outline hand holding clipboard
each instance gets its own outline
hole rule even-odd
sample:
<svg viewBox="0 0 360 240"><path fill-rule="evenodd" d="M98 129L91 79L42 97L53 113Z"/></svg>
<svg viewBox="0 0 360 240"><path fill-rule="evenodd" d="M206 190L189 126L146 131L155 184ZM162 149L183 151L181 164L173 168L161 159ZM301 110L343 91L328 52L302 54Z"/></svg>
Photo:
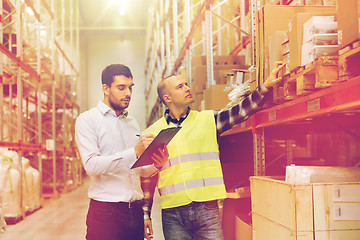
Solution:
<svg viewBox="0 0 360 240"><path fill-rule="evenodd" d="M181 128L182 127L176 127L172 128L162 129L159 133L145 150L131 168L135 168L147 165L150 165L154 163L151 158L154 153L160 148L165 145L167 145L176 134Z"/></svg>

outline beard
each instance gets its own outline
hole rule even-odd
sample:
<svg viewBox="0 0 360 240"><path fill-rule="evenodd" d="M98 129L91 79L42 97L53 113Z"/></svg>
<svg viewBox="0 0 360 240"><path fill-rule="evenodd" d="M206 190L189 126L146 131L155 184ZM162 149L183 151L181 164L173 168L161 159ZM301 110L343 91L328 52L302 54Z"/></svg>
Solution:
<svg viewBox="0 0 360 240"><path fill-rule="evenodd" d="M116 101L116 99L114 99L112 94L111 93L110 91L109 98L109 103L114 110L117 111L121 111L125 109L129 106L129 102L124 102L124 103L119 100L120 101ZM122 100L128 100L130 101L130 98L125 98L123 99Z"/></svg>

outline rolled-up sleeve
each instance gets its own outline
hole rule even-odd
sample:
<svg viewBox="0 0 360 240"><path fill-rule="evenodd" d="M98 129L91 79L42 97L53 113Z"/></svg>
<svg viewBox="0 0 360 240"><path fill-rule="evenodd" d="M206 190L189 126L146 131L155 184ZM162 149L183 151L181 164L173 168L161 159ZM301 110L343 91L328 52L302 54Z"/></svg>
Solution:
<svg viewBox="0 0 360 240"><path fill-rule="evenodd" d="M263 106L266 101L266 99L270 92L266 87L262 84L251 94L243 99L241 102L231 107L231 108L218 111L214 111L214 115L217 129L218 133L220 134L228 130L234 126L246 120L258 111L262 109Z"/></svg>

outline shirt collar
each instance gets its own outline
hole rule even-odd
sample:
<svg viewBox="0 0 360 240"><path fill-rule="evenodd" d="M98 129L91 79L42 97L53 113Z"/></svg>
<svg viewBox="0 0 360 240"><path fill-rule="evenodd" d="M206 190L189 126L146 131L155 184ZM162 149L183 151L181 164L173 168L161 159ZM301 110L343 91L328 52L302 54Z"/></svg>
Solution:
<svg viewBox="0 0 360 240"><path fill-rule="evenodd" d="M179 125L186 119L189 114L190 110L190 107L188 107L188 109L185 115L181 116L180 119L176 119L171 117L170 114L170 113L169 109L166 109L164 115L165 118L168 125L169 125L170 122L174 123L175 125Z"/></svg>
<svg viewBox="0 0 360 240"><path fill-rule="evenodd" d="M98 109L102 112L102 114L106 115L107 113L111 111L115 116L117 115L116 114L114 110L112 109L102 101L99 101L98 106L97 104ZM126 118L128 116L128 112L125 108L119 116L116 116L119 118Z"/></svg>

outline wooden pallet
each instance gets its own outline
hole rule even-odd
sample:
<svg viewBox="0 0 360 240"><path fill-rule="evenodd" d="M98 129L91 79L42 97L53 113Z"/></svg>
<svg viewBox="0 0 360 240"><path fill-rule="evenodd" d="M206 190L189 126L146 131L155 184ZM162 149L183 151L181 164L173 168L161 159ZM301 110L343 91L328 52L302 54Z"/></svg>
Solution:
<svg viewBox="0 0 360 240"><path fill-rule="evenodd" d="M299 96L306 95L311 93L319 89L331 86L334 83L339 81L338 72L338 57L319 57L312 62L304 66L298 67L288 74L283 76L283 82L277 86L273 90L273 99L274 103L280 103L287 100L291 100Z"/></svg>
<svg viewBox="0 0 360 240"><path fill-rule="evenodd" d="M339 76L340 80L345 80L356 77L360 75L360 71L359 67L360 61L360 40L358 40L343 48L339 50Z"/></svg>
<svg viewBox="0 0 360 240"><path fill-rule="evenodd" d="M287 80L288 84L292 82L296 83L296 96L306 95L318 89L319 89L331 86L334 83L339 81L338 72L338 57L319 57L312 62L304 66L298 68L291 72L290 76Z"/></svg>

